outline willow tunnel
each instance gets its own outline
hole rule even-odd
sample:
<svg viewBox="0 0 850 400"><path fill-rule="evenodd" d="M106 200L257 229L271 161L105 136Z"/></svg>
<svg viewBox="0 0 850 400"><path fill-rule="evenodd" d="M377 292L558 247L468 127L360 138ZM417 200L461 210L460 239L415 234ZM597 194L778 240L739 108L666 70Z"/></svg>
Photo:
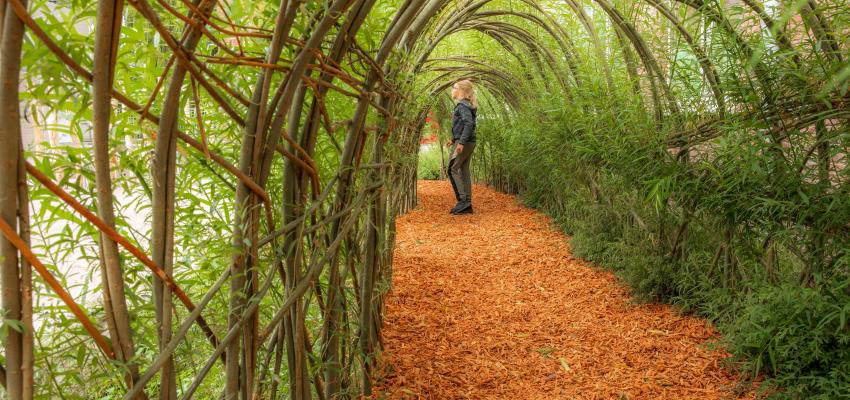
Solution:
<svg viewBox="0 0 850 400"><path fill-rule="evenodd" d="M4 353L1 379L6 398L323 399L369 396L380 359L383 300L390 289L395 218L416 206L417 157L427 115L445 122L453 106L446 90L460 78L476 82L481 102L479 144L473 163L475 177L556 216L581 256L618 270L640 297L681 303L688 310L727 323L731 350L752 374L766 373L789 395L829 397L846 389L850 372L847 314L850 231L850 134L849 58L850 16L845 0L582 0L351 0L256 2L237 0L104 0L63 3L47 0L0 0L0 229Z"/></svg>

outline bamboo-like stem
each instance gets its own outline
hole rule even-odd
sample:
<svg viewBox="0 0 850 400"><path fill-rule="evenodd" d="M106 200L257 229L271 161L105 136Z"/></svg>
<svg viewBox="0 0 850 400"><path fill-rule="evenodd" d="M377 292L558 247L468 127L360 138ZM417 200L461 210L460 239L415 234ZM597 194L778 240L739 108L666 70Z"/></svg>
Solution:
<svg viewBox="0 0 850 400"><path fill-rule="evenodd" d="M246 185L238 185L236 193L232 243L235 250L230 267L232 276L228 318L228 326L233 329L240 325L239 316L245 305L245 279L244 272L251 261L246 254L245 237L251 238L252 250L258 248L256 237L252 235L258 230L244 226L244 218L250 213L249 221L256 222L255 214L250 211L254 202ZM240 154L239 171L244 175L253 177L257 176L257 162L260 146L263 141L265 116L271 81L272 69L264 69L259 75L255 86L251 103L246 114ZM285 7L286 2L282 2L276 19L276 24L267 60L267 64L276 64L279 59L282 49L295 18L298 7L298 1L292 1ZM226 365L224 394L231 397L238 396L240 381L240 370L238 360L241 348L239 341L231 341L225 350L230 360ZM270 204L267 198L265 204Z"/></svg>
<svg viewBox="0 0 850 400"><path fill-rule="evenodd" d="M9 241L20 251L22 255L41 276L52 290L58 295L84 327L100 349L108 358L115 358L116 354L108 341L103 336L98 329L85 312L73 299L69 293L63 288L61 283L56 279L34 254L30 248L20 236L15 231L15 230L4 221L0 219L0 229L5 239Z"/></svg>
<svg viewBox="0 0 850 400"><path fill-rule="evenodd" d="M117 47L119 41L123 7L123 0L103 0L98 2L95 31L95 41L92 88L92 130L97 194L98 216L110 228L115 229L115 223L110 160L109 138L111 106L111 96ZM117 245L111 238L101 232L99 243L100 247L102 287L106 313L106 318L117 359L128 364L127 386L131 386L138 376L138 367L132 360L136 357L130 325L130 318L124 291L124 278Z"/></svg>
<svg viewBox="0 0 850 400"><path fill-rule="evenodd" d="M34 35L39 38L46 47L74 72L88 81L92 81L92 74L75 61L54 42L35 22L25 9L20 0L6 0L12 7L16 15L21 18ZM267 193L252 179L242 172L221 155L210 151L210 155L214 161L236 177L253 192L262 198L267 202L270 201ZM142 118L156 124L160 124L160 118L144 111L144 108L130 99L124 94L113 89L112 94L113 98L125 105L132 110L141 114ZM185 143L197 150L206 153L203 144L179 130L175 130L177 136Z"/></svg>
<svg viewBox="0 0 850 400"><path fill-rule="evenodd" d="M164 97L155 146L156 151L153 165L152 232L151 237L152 259L161 266L165 274L171 278L173 272L174 242L175 181L176 173L177 122L180 112L180 100L184 81L189 68L186 62L178 62L174 67ZM163 281L154 276L154 298L159 326L159 345L162 350L172 338L172 294ZM176 400L177 392L173 357L166 360L160 375L159 400ZM184 35L178 56L184 53L191 54L199 42L201 33L197 25L186 23ZM147 10L147 17L156 25L150 6L145 4L144 0L132 0L140 10ZM210 12L215 4L216 0L199 0L200 9L204 12Z"/></svg>
<svg viewBox="0 0 850 400"><path fill-rule="evenodd" d="M26 165L27 173L35 178L64 202L70 206L110 238L123 247L139 260L159 278L183 303L190 311L196 308L188 296L162 269L159 265L154 262L143 252L118 233L115 229L111 228L85 207L57 185L45 175L27 161ZM197 322L210 341L214 346L218 345L218 340L203 317L198 317Z"/></svg>
<svg viewBox="0 0 850 400"><path fill-rule="evenodd" d="M124 400L130 400L143 391L144 387L167 362L173 358L173 354L179 344L185 337L191 327L200 317L201 312L205 309L214 296L221 288L229 277L229 270L226 270L211 287L198 304L184 320L171 339L163 348L160 353L148 369L128 391L124 396Z"/></svg>
<svg viewBox="0 0 850 400"><path fill-rule="evenodd" d="M196 376L193 382L186 391L181 399L185 400L190 398L208 373L215 361L225 350L229 343L236 339L246 322L250 321L250 316L260 305L259 299L263 298L272 281L268 278L255 295L256 301L250 301L238 319L236 325L233 325ZM292 292L278 309L272 318L270 325L275 327L289 314L290 310L318 277L331 254L335 254L340 244L342 236L340 236L328 247L327 252L323 257L319 258L317 253L312 256L314 260L303 279L297 284ZM347 216L342 232L347 233L356 219L356 214Z"/></svg>
<svg viewBox="0 0 850 400"><path fill-rule="evenodd" d="M23 399L30 399L34 398L34 389L35 361L34 356L35 346L34 341L33 306L32 263L25 257L21 257L20 262L21 273L22 313L22 325L27 328L23 331L22 344L22 363ZM17 171L19 215L19 235L23 245L31 247L30 205L29 190L24 162L25 158L22 141L20 142Z"/></svg>
<svg viewBox="0 0 850 400"><path fill-rule="evenodd" d="M5 173L0 173L0 219L10 227L17 227L19 207L18 169L20 164L21 135L19 87L24 26L21 20L13 13L5 12L0 37L0 165ZM4 323L6 383L6 394L10 400L22 400L26 391L23 370L25 359L31 359L33 355L24 355L25 347L23 329L33 329L23 325L21 272L17 249L5 235L0 241L0 284L2 308L5 312L4 319L19 322L17 327L11 323Z"/></svg>

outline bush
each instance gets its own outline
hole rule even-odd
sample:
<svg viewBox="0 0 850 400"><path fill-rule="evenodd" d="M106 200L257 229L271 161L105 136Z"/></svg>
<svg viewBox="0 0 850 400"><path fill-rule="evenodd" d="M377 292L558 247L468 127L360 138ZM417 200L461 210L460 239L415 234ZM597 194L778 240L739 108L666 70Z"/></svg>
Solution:
<svg viewBox="0 0 850 400"><path fill-rule="evenodd" d="M828 289L820 290L793 285L765 286L747 298L738 317L728 325L724 339L728 348L742 363L746 371L752 374L764 371L771 375L765 386L777 390L773 397L784 399L850 399L850 310L850 296L847 289L850 284L848 280L838 284L827 285Z"/></svg>
<svg viewBox="0 0 850 400"><path fill-rule="evenodd" d="M428 145L423 145L420 149L418 159L417 178L421 180L437 180L445 178L445 171L443 171L441 155L440 152L441 150L438 144L432 144ZM445 152L442 156L445 157Z"/></svg>
<svg viewBox="0 0 850 400"><path fill-rule="evenodd" d="M850 203L846 199L846 183L836 189L801 176L763 141L753 141L749 130L732 124L721 129L726 136L713 147L713 159L682 162L671 155L662 141L670 133L652 121L639 119L637 111L624 122L587 113L580 102L559 108L542 100L523 111L539 116L518 122L489 122L478 143L489 164L478 165L487 179L499 189L517 193L525 203L546 213L570 236L573 254L616 272L638 300L667 302L714 322L724 336L722 343L749 379L760 375L770 396L779 399L850 399L850 333L847 320L850 309L847 256L850 242L845 225L850 217ZM619 116L633 112L627 103L617 105Z"/></svg>

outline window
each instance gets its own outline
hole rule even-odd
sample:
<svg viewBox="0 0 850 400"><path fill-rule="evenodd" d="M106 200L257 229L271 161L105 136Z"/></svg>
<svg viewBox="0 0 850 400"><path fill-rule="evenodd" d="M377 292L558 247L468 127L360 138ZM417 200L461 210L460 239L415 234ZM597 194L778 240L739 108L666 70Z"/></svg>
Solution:
<svg viewBox="0 0 850 400"><path fill-rule="evenodd" d="M92 127L90 122L86 121L82 121L79 126L81 131L82 141L82 145L91 145L93 141L92 131Z"/></svg>
<svg viewBox="0 0 850 400"><path fill-rule="evenodd" d="M74 143L70 134L66 132L57 132L56 135L56 143L59 145L71 145Z"/></svg>

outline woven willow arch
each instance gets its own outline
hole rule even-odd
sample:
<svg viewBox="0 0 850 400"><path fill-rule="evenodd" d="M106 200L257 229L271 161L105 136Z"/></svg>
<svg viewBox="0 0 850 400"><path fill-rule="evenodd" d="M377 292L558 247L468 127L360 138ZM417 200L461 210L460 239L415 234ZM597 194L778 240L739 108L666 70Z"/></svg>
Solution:
<svg viewBox="0 0 850 400"><path fill-rule="evenodd" d="M588 88L604 87L613 98L621 91L614 83L617 76L628 76L635 99L652 98L646 114L676 129L663 145L682 149L676 156L685 163L689 148L722 135L717 122L759 115L780 158L789 153L786 126L815 132L794 150L803 154L799 175L814 165L824 186L836 170L829 151L841 145L826 123L847 127L848 94L839 92L847 48L817 1L805 1L796 12L816 47L810 49L756 0L743 2L771 33L780 51L790 54L780 62L803 70L806 56L824 57L823 68L835 81L813 83L823 86L824 96L786 99L771 77L769 64L747 39L750 33L736 27L717 2L644 0L635 3L655 10L694 55L714 106L694 111L681 103L674 76L659 63L667 57L648 43L652 33L630 19L629 3L604 0L551 2L411 0L389 5L370 0L330 0L322 4L291 0L257 4L234 21L228 2L216 0L97 0L90 9L94 38L91 48L76 46L49 28L50 21L23 0L0 0L0 163L0 203L2 302L8 320L20 321L21 330L6 327L4 386L9 399L37 398L32 290L54 292L86 333L82 340L106 371L102 381L120 388L123 398L185 399L206 396L230 398L336 398L371 394L380 342L383 302L391 272L395 217L415 207L416 156L425 116L433 109L448 109L447 87L460 78L476 80L487 103L510 111L501 118L520 118L526 100L541 90L570 102ZM49 157L33 158L22 147L22 83L26 74L39 75L38 60L21 59L26 48L52 58L56 90L69 90L91 114L91 191L82 199ZM97 247L102 311L100 320L69 294L32 239L31 191L44 191L64 206L75 229L91 231ZM174 259L176 253L187 253L178 242L181 168L203 166L203 181L228 192L231 214L222 220L229 230L217 259L225 259L202 285L182 278L187 267ZM149 182L150 220L142 241L119 216L114 156L122 151L115 142L116 115L136 113L137 128L152 145L143 183ZM138 33L155 36L167 55L143 95L124 92L132 67L122 44ZM506 60L437 54L460 34L487 38ZM699 41L709 35L678 15L680 7L719 31L711 40L729 39L722 55ZM152 315L132 312L130 285L151 287ZM587 113L610 119L615 110L609 105L584 104ZM138 328L156 333L154 350L139 342ZM704 112L701 122L687 127L682 119L691 112ZM130 15L144 24L140 32L131 32ZM33 268L48 285L33 287ZM603 11L601 17L591 17L584 7ZM190 363L177 355L197 355ZM370 20L376 13L393 18ZM814 85L799 77L794 84ZM221 118L211 125L209 112Z"/></svg>

